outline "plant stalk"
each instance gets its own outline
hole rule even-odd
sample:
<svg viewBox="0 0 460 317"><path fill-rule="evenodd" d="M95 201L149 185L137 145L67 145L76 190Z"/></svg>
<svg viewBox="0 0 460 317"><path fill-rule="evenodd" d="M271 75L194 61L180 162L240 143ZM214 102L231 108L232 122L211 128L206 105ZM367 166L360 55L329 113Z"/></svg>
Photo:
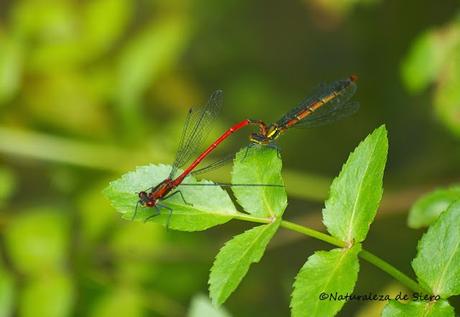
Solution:
<svg viewBox="0 0 460 317"><path fill-rule="evenodd" d="M366 250L362 249L359 255L361 258L379 268L390 275L414 292L421 292L426 294L430 294L430 291L422 287L414 280L384 260ZM289 221L281 220L281 226L283 228L303 234L342 248L347 246L347 244L339 239L321 232ZM239 220L260 223L271 223L273 219L256 217L242 213L234 218Z"/></svg>

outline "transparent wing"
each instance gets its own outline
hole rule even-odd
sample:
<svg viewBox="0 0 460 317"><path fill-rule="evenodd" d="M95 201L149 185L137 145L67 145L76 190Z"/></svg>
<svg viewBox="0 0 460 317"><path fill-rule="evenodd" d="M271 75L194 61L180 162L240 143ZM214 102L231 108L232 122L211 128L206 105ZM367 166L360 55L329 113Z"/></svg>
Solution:
<svg viewBox="0 0 460 317"><path fill-rule="evenodd" d="M359 108L359 104L348 102L355 92L357 88L355 82L349 79L345 79L334 82L328 85L321 85L312 93L310 97L304 100L295 108L278 120L276 124L279 126L284 126L289 127L293 126L300 127L310 127L315 126L316 121L318 125L322 125L336 121L352 114ZM303 119L297 120L300 116Z"/></svg>
<svg viewBox="0 0 460 317"><path fill-rule="evenodd" d="M305 128L316 127L326 125L335 122L352 115L358 110L360 106L359 102L349 102L344 104L339 104L333 105L327 108L328 111L325 111L321 113L315 112L298 123L295 127L301 128Z"/></svg>
<svg viewBox="0 0 460 317"><path fill-rule="evenodd" d="M194 176L203 174L219 168L233 161L235 155L233 153L224 157L224 158L214 162L202 168L194 170L192 173Z"/></svg>
<svg viewBox="0 0 460 317"><path fill-rule="evenodd" d="M199 109L192 109L190 110L185 123L172 169L169 177L173 179L178 169L184 166L192 157L196 156L201 145L210 131L213 123L220 112L222 107L223 93L221 90L216 90L210 97L205 106Z"/></svg>

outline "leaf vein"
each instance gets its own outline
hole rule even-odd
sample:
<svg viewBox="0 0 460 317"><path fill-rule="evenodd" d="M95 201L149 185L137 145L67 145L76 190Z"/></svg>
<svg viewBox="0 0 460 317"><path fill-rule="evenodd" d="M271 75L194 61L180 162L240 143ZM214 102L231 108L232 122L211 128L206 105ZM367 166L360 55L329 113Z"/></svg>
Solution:
<svg viewBox="0 0 460 317"><path fill-rule="evenodd" d="M353 224L355 216L356 215L358 202L360 198L362 191L362 187L364 183L364 179L371 164L371 159L369 159L366 165L366 167L362 177L360 180L360 183L358 189L358 193L357 197L354 202L353 207L353 208L349 223L349 228L346 241L350 241L351 239ZM376 151L377 147L377 146L375 142L374 145L370 158L373 158L372 157Z"/></svg>

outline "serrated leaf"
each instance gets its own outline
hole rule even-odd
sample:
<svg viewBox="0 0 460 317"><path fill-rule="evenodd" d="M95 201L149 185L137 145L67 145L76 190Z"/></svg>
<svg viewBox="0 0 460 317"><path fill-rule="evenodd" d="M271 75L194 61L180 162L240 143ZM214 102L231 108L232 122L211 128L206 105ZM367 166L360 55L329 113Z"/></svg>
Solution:
<svg viewBox="0 0 460 317"><path fill-rule="evenodd" d="M192 205L186 204L178 194L172 197L161 201L161 204L165 205L173 209L168 228L185 231L193 231L204 230L210 227L227 222L234 216L238 214L229 196L223 189L218 186L179 186L178 188L182 193L187 203ZM110 183L110 185L104 190L104 194L108 197L114 207L121 213L125 219L131 219L135 211L138 198L137 194L139 191L146 190L158 184L168 177L171 167L164 165L150 165L139 167L134 171L124 175L119 179ZM157 211L153 208L138 206L136 220L144 221ZM163 208L160 208L161 215L151 218L149 221L160 223L165 225L169 216L169 211ZM213 183L208 181L197 181L192 177L187 177L183 183L192 184L208 184Z"/></svg>
<svg viewBox="0 0 460 317"><path fill-rule="evenodd" d="M239 151L236 155L232 172L232 184L249 184L284 185L281 175L282 162L278 155L278 152L274 148L254 146L249 149L245 147ZM283 213L287 205L287 199L286 192L284 187L263 186L234 186L232 190L239 204L250 214L261 217L280 217Z"/></svg>
<svg viewBox="0 0 460 317"><path fill-rule="evenodd" d="M191 306L187 316L190 317L230 317L231 315L225 311L223 307L214 307L208 297L200 294L200 295L195 296L192 300Z"/></svg>
<svg viewBox="0 0 460 317"><path fill-rule="evenodd" d="M408 222L409 227L414 228L419 228L426 227L434 223L441 213L447 209L452 202L460 199L460 186L452 186L448 188L439 189L425 195L416 201L416 202L412 207L409 213Z"/></svg>
<svg viewBox="0 0 460 317"><path fill-rule="evenodd" d="M447 301L441 300L434 303L432 302L411 302L404 304L394 300L391 300L385 307L382 313L382 317L404 317L408 316L415 317L446 317L455 316L454 309Z"/></svg>
<svg viewBox="0 0 460 317"><path fill-rule="evenodd" d="M460 294L460 201L457 201L441 214L437 221L431 226L419 242L417 257L412 261L412 266L420 282L429 287L433 295L439 295L444 298Z"/></svg>
<svg viewBox="0 0 460 317"><path fill-rule="evenodd" d="M346 301L342 300L334 300L330 298L331 294L335 296L338 295L351 294L354 288L356 282L359 269L358 254L361 249L361 245L357 244L349 249L334 249L330 251L318 251L309 257L307 261L296 276L291 302L291 312L293 317L304 316L323 316L321 317L333 316L340 310ZM328 299L320 300L321 294L327 294Z"/></svg>
<svg viewBox="0 0 460 317"><path fill-rule="evenodd" d="M331 186L330 195L323 210L323 221L330 233L335 237L348 242L356 241L360 242L364 240L377 211L383 190L382 183L388 148L387 131L383 124L371 134L363 141L358 146L350 155L342 170L337 178L335 178Z"/></svg>
<svg viewBox="0 0 460 317"><path fill-rule="evenodd" d="M214 304L223 304L229 296L237 287L248 271L251 264L259 262L262 257L268 243L276 232L279 226L280 221L270 224L258 226L236 236L225 244L218 254L211 269L209 280L209 286L210 296Z"/></svg>

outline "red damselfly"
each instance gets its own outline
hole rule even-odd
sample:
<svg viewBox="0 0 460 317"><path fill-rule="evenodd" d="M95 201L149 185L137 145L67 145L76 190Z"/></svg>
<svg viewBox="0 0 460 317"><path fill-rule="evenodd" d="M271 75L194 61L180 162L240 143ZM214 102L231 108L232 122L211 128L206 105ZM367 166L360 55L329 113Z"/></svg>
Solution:
<svg viewBox="0 0 460 317"><path fill-rule="evenodd" d="M245 158L249 148L255 145L263 145L272 147L279 151L278 146L274 143L281 134L291 127L300 127L304 128L315 127L331 123L351 115L359 109L359 102L350 101L357 88L356 83L357 79L357 75L353 75L348 78L335 81L329 84L322 84L296 107L283 116L280 120L272 124L268 125L261 120L244 120L246 126L248 121L253 125L257 125L260 130L256 133L252 133L249 138L251 142L247 148ZM194 171L194 174L199 174L220 167L233 159L233 154L223 159L203 168Z"/></svg>
<svg viewBox="0 0 460 317"><path fill-rule="evenodd" d="M157 185L146 191L142 191L138 193L139 199L132 220L136 217L137 208L139 204L146 207L151 207L156 209L157 213L151 216L155 216L160 214L160 208L168 209L170 218L173 209L160 202L179 193L184 203L188 204L180 190L175 190L183 181L209 153L210 153L222 142L233 133L249 124L251 120L244 120L234 125L226 131L191 163L183 172L178 175L178 170L186 164L196 153L199 147L209 132L212 123L220 111L222 106L222 91L218 90L211 95L206 105L199 110L190 109L184 126L175 159L170 173L168 177ZM224 186L227 184L215 184ZM168 218L167 226L170 223Z"/></svg>

